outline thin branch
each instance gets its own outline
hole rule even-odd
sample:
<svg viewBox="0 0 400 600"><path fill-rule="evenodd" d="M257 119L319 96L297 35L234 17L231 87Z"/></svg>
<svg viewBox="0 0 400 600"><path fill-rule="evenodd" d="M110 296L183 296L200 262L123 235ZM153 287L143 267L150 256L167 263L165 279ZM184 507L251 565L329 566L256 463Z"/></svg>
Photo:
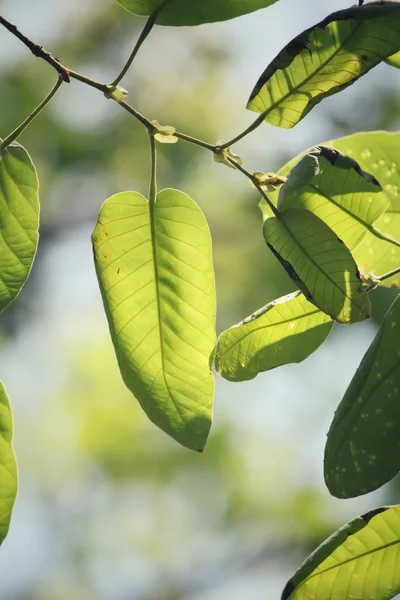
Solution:
<svg viewBox="0 0 400 600"><path fill-rule="evenodd" d="M379 282L381 282L399 273L400 273L400 267L397 267L391 271L384 274L376 278Z"/></svg>
<svg viewBox="0 0 400 600"><path fill-rule="evenodd" d="M206 142L180 132L175 131L173 135L178 138L193 144L204 148L213 152L216 151L219 146L213 145Z"/></svg>
<svg viewBox="0 0 400 600"><path fill-rule="evenodd" d="M21 124L2 141L0 145L0 153L4 152L7 147L19 137L19 136L25 129L33 120L44 108L51 100L55 94L64 82L64 80L61 74L59 74L56 84L53 87L48 94L42 101Z"/></svg>
<svg viewBox="0 0 400 600"><path fill-rule="evenodd" d="M125 75L130 67L140 48L152 29L155 24L156 20L158 16L165 6L171 2L171 0L164 0L160 5L149 17L137 41L133 50L126 63L120 72L111 84L113 86L117 86L122 79Z"/></svg>
<svg viewBox="0 0 400 600"><path fill-rule="evenodd" d="M151 156L151 168L150 172L149 195L149 202L150 210L152 213L156 199L157 191L156 173L157 167L157 162L156 143L154 135L154 131L150 129L148 131L149 135Z"/></svg>
<svg viewBox="0 0 400 600"><path fill-rule="evenodd" d="M16 26L12 24L0 15L0 24L16 37L31 51L34 56L42 59L53 67L59 74L63 81L69 83L71 78L78 80L103 92L107 92L108 88L106 84L96 81L77 72L73 71L62 65L58 59L54 57L41 46L35 43L20 32Z"/></svg>
<svg viewBox="0 0 400 600"><path fill-rule="evenodd" d="M222 150L227 148L239 141L260 126L264 122L265 118L270 111L270 108L265 112L258 116L256 120L245 130L227 142L217 147Z"/></svg>
<svg viewBox="0 0 400 600"><path fill-rule="evenodd" d="M245 175L253 184L262 196L275 216L280 218L280 214L279 212L260 185L255 177L243 167L232 159L227 157L228 160L232 165L234 167Z"/></svg>
<svg viewBox="0 0 400 600"><path fill-rule="evenodd" d="M117 103L125 109L125 110L131 114L139 121L150 131L153 127L152 122L139 112L126 102L125 101L122 101Z"/></svg>

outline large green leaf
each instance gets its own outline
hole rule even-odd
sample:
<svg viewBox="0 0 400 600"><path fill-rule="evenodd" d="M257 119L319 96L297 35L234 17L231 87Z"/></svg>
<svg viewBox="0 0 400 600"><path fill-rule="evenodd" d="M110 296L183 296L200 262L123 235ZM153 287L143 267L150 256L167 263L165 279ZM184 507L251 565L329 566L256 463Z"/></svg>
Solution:
<svg viewBox="0 0 400 600"><path fill-rule="evenodd" d="M390 202L390 206L385 212L374 224L374 229L393 239L400 241L400 165L399 160L400 132L391 133L380 131L375 132L359 133L329 141L323 143L337 149L355 159L362 169L372 174L380 183ZM385 241L368 231L365 238L353 251L353 255L360 269L365 273L372 272L379 276L400 266L400 248L392 243ZM287 175L291 169L305 153L291 160L278 171L279 175ZM388 286L395 285L400 287L400 274L383 281L381 285ZM265 218L269 217L271 213L264 200L259 204ZM278 203L278 191L267 194L274 204Z"/></svg>
<svg viewBox="0 0 400 600"><path fill-rule="evenodd" d="M349 250L330 228L314 214L302 208L290 208L278 217L267 218L263 226L263 231L266 242L289 274L310 301L332 318L343 323L350 323L364 320L369 317L370 304L367 296L362 287L357 267Z"/></svg>
<svg viewBox="0 0 400 600"><path fill-rule="evenodd" d="M8 397L3 385L0 381L0 546L8 533L12 511L16 496L17 490L17 469L14 451L12 447L13 427L13 420Z"/></svg>
<svg viewBox="0 0 400 600"><path fill-rule="evenodd" d="M6 151L0 155L0 313L17 296L28 276L35 256L38 240L39 202L38 197L38 182L36 172L29 155L23 147L16 143L7 147Z"/></svg>
<svg viewBox="0 0 400 600"><path fill-rule="evenodd" d="M280 600L389 600L400 592L400 506L388 506L374 509L363 515L354 519L336 532L315 550L306 560L287 584Z"/></svg>
<svg viewBox="0 0 400 600"><path fill-rule="evenodd" d="M319 310L312 304L298 291L271 302L238 324L223 332L219 337L215 357L215 366L220 375L231 381L243 381L252 379L260 372L269 370L285 364L301 362L317 349L325 340L332 329L333 321L329 316Z"/></svg>
<svg viewBox="0 0 400 600"><path fill-rule="evenodd" d="M333 13L316 25L305 31L294 39L283 49L262 74L251 94L247 108L263 115L266 121L274 125L286 128L290 128L297 124L313 107L326 97L345 89L383 60L400 50L400 4L396 2L374 2L361 7L356 6Z"/></svg>
<svg viewBox="0 0 400 600"><path fill-rule="evenodd" d="M287 183L281 186L278 203L278 210L284 211L292 207L298 206L311 211L327 224L351 250L358 245L365 236L368 230L373 231L373 223L382 215L389 205L389 201L383 192L377 180L371 175L362 170L356 161L336 150L326 146L318 146L304 156L290 172Z"/></svg>
<svg viewBox="0 0 400 600"><path fill-rule="evenodd" d="M210 233L204 216L196 204L184 193L170 189L160 192L152 210L144 196L134 192L120 193L108 199L101 208L99 220L92 237L94 248L96 270L112 337L123 379L153 422L183 445L199 451L203 449L211 425L214 383L210 368L215 342L215 296Z"/></svg>
<svg viewBox="0 0 400 600"><path fill-rule="evenodd" d="M400 469L400 296L398 296L388 312L373 342L365 355L344 396L337 410L329 431L325 451L324 475L326 483L331 493L337 497L346 498L360 495L376 489L391 479Z"/></svg>
<svg viewBox="0 0 400 600"><path fill-rule="evenodd" d="M182 26L187 25L198 25L204 23L228 20L269 6L275 3L277 0L172 0L160 13L157 19L157 24L164 25ZM162 0L117 0L121 5L131 12L138 15L148 16L160 6Z"/></svg>

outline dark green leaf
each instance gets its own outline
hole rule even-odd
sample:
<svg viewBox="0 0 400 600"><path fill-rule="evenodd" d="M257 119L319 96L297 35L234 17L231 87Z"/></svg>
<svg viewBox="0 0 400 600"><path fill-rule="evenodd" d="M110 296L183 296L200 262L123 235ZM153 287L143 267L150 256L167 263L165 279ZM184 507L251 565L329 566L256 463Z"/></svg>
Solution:
<svg viewBox="0 0 400 600"><path fill-rule="evenodd" d="M38 240L39 205L38 196L38 182L36 172L28 153L22 146L13 143L0 157L0 308L0 312L17 296L28 276L35 256Z"/></svg>
<svg viewBox="0 0 400 600"><path fill-rule="evenodd" d="M389 506L377 508L351 521L340 529L316 549L306 560L287 584L280 600L389 600L400 592L400 506Z"/></svg>
<svg viewBox="0 0 400 600"><path fill-rule="evenodd" d="M211 426L214 383L210 365L215 345L215 295L210 233L204 216L196 204L184 193L170 189L161 191L152 210L144 197L135 192L120 193L108 199L101 208L99 220L92 237L94 248L96 270L112 337L123 379L148 416L153 422L183 445L198 451L203 449Z"/></svg>
<svg viewBox="0 0 400 600"><path fill-rule="evenodd" d="M262 74L251 94L247 108L263 115L266 121L274 125L286 128L291 128L307 115L310 110L323 99L346 88L386 58L396 53L400 48L400 4L396 2L373 2L361 7L356 6L333 13L321 22L300 34L284 48Z"/></svg>
<svg viewBox="0 0 400 600"><path fill-rule="evenodd" d="M157 24L164 25L182 26L187 25L197 25L205 23L228 20L269 6L275 3L278 0L172 0L161 12L157 20ZM138 15L148 16L160 6L162 0L117 0L121 5L131 12Z"/></svg>
<svg viewBox="0 0 400 600"><path fill-rule="evenodd" d="M223 332L220 336L218 341L215 359L215 367L219 374L230 381L243 381L252 379L260 372L269 370L285 364L301 362L317 349L325 340L332 329L333 321L329 316L319 310L312 304L298 291L271 302L237 325Z"/></svg>
<svg viewBox="0 0 400 600"><path fill-rule="evenodd" d="M263 231L266 242L289 274L309 300L332 318L343 323L350 323L364 320L369 317L370 304L367 296L362 287L357 267L349 250L330 228L314 214L301 208L290 208L278 217L267 218L263 226Z"/></svg>
<svg viewBox="0 0 400 600"><path fill-rule="evenodd" d="M278 203L278 210L283 211L289 208L297 206L304 208L312 212L325 222L350 249L356 247L365 236L368 231L373 231L373 223L382 215L389 205L389 201L383 192L377 180L370 174L362 170L355 160L336 150L326 146L318 146L305 155L289 173L287 183L281 187Z"/></svg>
<svg viewBox="0 0 400 600"><path fill-rule="evenodd" d="M326 483L331 493L337 497L346 498L357 496L376 489L391 479L400 469L400 296L398 296L388 312L373 342L364 357L337 410L329 431L325 451L325 461L324 470Z"/></svg>

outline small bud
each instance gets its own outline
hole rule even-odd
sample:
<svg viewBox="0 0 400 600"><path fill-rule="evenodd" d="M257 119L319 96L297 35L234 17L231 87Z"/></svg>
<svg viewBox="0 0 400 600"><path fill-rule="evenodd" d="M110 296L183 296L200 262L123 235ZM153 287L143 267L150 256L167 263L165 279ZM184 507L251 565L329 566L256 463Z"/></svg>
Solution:
<svg viewBox="0 0 400 600"><path fill-rule="evenodd" d="M272 172L267 173L259 172L253 172L252 175L257 184L267 192L275 191L276 188L287 182L287 177L280 176ZM250 182L251 187L255 187L254 183Z"/></svg>
<svg viewBox="0 0 400 600"><path fill-rule="evenodd" d="M174 135L176 128L168 125L164 126L160 125L157 120L150 121L154 127L155 132L154 137L158 142L171 144L172 143L176 143L179 139Z"/></svg>
<svg viewBox="0 0 400 600"><path fill-rule="evenodd" d="M104 92L104 96L108 99L112 99L120 103L128 96L128 91L125 89L121 87L113 85L109 85L108 87L107 85L107 91Z"/></svg>
<svg viewBox="0 0 400 600"><path fill-rule="evenodd" d="M240 165L244 162L242 161L241 157L235 154L231 151L228 146L227 148L215 151L213 154L214 161L218 163L222 163L231 168L235 168L231 161ZM223 144L223 141L217 142L217 146Z"/></svg>

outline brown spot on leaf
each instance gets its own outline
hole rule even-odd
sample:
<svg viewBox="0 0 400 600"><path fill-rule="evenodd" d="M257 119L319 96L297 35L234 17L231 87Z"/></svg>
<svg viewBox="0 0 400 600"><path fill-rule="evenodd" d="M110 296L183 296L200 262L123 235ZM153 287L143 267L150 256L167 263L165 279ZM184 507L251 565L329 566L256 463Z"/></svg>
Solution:
<svg viewBox="0 0 400 600"><path fill-rule="evenodd" d="M399 288L399 284L398 282L394 282L391 284L391 288Z"/></svg>
<svg viewBox="0 0 400 600"><path fill-rule="evenodd" d="M117 273L119 276L120 272L120 268L117 269Z"/></svg>

